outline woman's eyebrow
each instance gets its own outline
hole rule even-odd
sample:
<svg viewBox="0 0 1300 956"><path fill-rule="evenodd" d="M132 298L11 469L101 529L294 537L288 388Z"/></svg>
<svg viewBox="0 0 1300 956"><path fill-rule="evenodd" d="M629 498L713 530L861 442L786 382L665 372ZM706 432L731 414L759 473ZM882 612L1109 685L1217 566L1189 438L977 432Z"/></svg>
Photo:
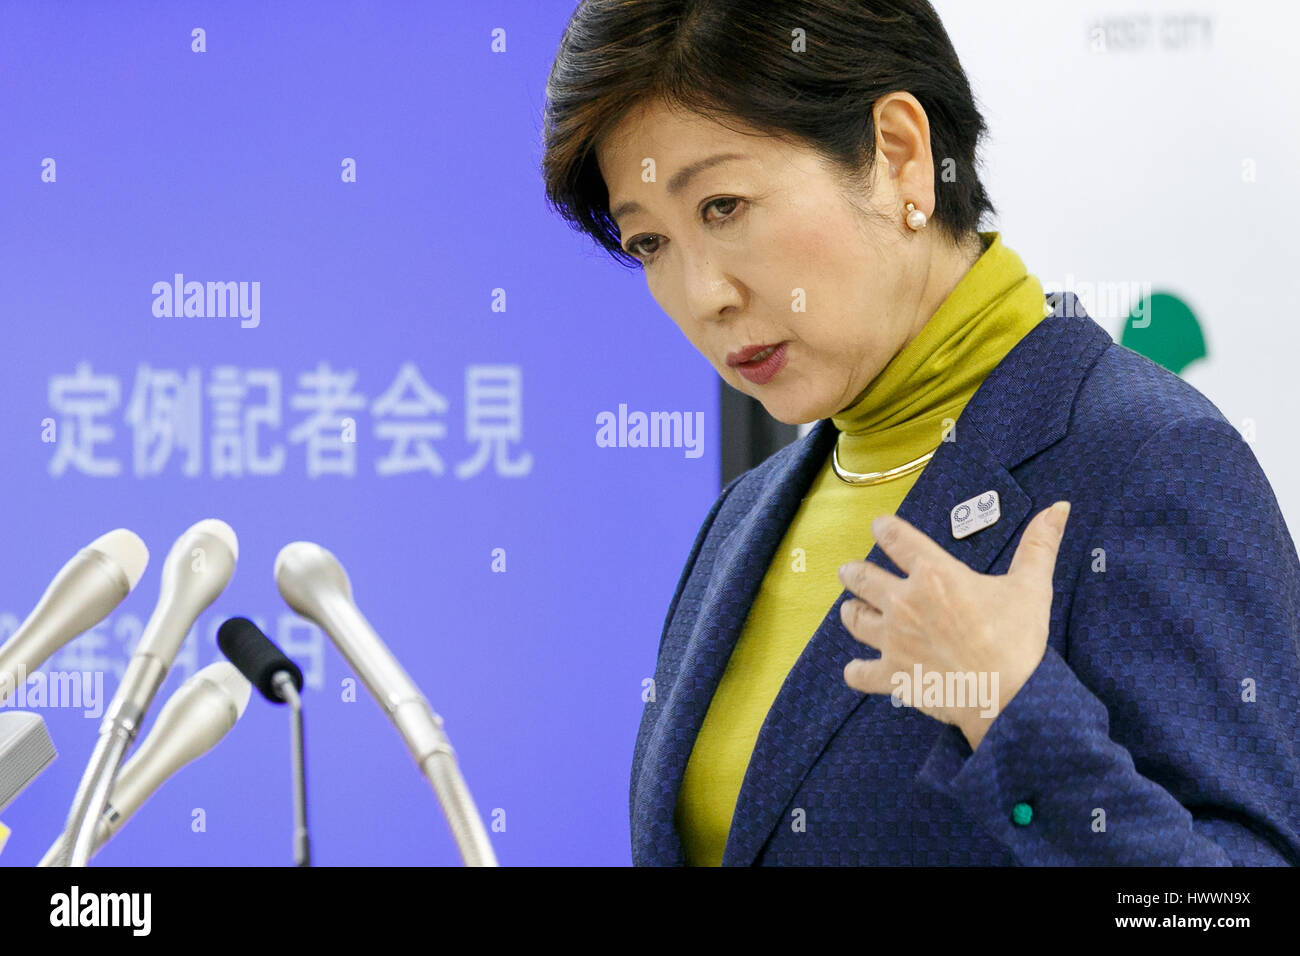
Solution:
<svg viewBox="0 0 1300 956"><path fill-rule="evenodd" d="M737 153L720 153L697 161L684 167L671 177L667 186L667 192L670 197L674 196L688 185L690 180L698 173L721 163L732 160L746 160L752 158L745 154ZM632 199L620 204L612 210L611 216L616 222L624 215L641 210L641 205Z"/></svg>

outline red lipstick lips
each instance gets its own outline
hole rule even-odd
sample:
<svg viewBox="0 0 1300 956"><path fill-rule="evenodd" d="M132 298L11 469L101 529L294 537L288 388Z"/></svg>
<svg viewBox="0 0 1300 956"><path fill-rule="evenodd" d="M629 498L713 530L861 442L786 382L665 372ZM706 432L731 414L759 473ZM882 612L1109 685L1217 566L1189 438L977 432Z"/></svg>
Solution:
<svg viewBox="0 0 1300 956"><path fill-rule="evenodd" d="M786 365L786 343L778 343L773 345L764 345L750 346L737 352L730 353L726 360L728 365L734 368L747 380L760 385L768 382Z"/></svg>

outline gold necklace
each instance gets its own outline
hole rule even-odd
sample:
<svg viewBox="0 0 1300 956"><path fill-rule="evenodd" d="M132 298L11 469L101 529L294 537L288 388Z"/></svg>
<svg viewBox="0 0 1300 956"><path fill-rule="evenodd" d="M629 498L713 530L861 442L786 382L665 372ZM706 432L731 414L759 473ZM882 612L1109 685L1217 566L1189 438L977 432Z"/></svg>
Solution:
<svg viewBox="0 0 1300 956"><path fill-rule="evenodd" d="M867 473L855 473L842 468L838 460L838 450L839 436L837 436L832 452L832 463L835 474L844 482L853 485L876 485L909 474L923 467L935 455L936 449L908 463L886 471Z"/></svg>

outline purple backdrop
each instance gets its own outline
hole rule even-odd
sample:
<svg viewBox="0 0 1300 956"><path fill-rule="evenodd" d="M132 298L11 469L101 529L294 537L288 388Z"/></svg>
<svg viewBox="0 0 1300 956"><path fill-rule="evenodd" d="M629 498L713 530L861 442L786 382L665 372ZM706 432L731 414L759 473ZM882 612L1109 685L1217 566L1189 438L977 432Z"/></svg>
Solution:
<svg viewBox="0 0 1300 956"><path fill-rule="evenodd" d="M336 649L292 614L275 590L271 562L284 543L307 538L334 551L349 572L358 603L442 716L502 865L628 863L627 780L635 731L666 608L695 532L719 486L717 377L650 298L641 276L612 265L545 208L538 171L543 84L572 2L540 3L6 4L0 12L0 316L0 443L5 459L0 488L0 640L9 635L65 560L104 531L123 525L143 536L152 558L138 589L102 624L47 663L47 672L102 674L101 710L157 597L160 565L174 538L199 518L221 517L239 534L239 563L229 587L199 619L144 728L186 675L218 658L214 631L228 615L250 616L295 653L306 672L310 815L317 864L458 864L445 821L397 734L363 688L356 703L343 700L348 667ZM97 864L291 864L287 715L255 696L243 719L217 748L175 776L97 858ZM13 832L0 866L33 865L61 828L100 722L93 708L63 700L26 708L44 715L60 757L2 816ZM702 455L683 447L598 447L597 415L627 410L703 413ZM226 315L166 316L176 274L203 285L189 312L229 305Z"/></svg>

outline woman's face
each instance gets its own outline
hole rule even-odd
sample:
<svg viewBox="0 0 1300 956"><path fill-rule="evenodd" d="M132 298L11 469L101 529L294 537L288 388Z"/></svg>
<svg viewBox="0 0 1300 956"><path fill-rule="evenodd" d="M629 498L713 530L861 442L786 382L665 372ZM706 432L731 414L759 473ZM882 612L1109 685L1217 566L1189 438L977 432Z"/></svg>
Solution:
<svg viewBox="0 0 1300 956"><path fill-rule="evenodd" d="M895 93L876 103L877 153L871 188L851 193L859 206L877 212L879 219L863 215L848 202L842 177L814 152L766 136L741 134L699 115L671 109L654 100L631 113L595 150L624 249L641 259L651 295L730 386L759 400L774 419L790 424L810 422L843 411L921 328L979 254L979 248L957 251L931 228L913 232L905 223L907 201L929 215L934 211L933 170L925 112L909 93ZM735 367L736 352L780 343L784 353L758 370Z"/></svg>

